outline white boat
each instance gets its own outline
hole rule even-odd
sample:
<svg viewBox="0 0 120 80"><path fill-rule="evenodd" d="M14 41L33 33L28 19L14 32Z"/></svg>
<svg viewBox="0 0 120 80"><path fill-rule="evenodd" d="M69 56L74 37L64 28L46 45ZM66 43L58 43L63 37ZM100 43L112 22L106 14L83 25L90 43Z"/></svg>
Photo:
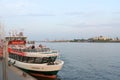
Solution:
<svg viewBox="0 0 120 80"><path fill-rule="evenodd" d="M55 50L51 50L50 48L45 47L41 45L37 47L33 46L28 47L27 44L27 37L23 36L23 33L19 32L21 33L17 35L13 35L6 37L6 39L8 42L8 49L9 57L8 59L9 63L10 63L22 70L37 78L41 77L42 76L50 78L56 78L56 76L59 70L61 70L62 67L64 63L64 61L63 61L59 59L58 60L59 54L59 52Z"/></svg>

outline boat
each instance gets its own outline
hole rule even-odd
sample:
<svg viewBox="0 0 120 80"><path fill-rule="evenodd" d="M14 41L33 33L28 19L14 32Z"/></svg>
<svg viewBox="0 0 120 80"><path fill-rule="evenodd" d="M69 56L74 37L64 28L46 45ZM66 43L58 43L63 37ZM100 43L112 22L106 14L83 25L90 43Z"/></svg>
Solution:
<svg viewBox="0 0 120 80"><path fill-rule="evenodd" d="M10 34L9 36L5 37L6 41L8 41L8 51L9 55L8 62L9 63L22 70L27 73L36 78L42 77L51 78L55 79L57 75L58 72L62 69L64 62L65 61L60 60L59 56L59 51L55 50L53 50L47 47L40 44L40 45L36 47L35 44L30 45L30 43L28 46L27 41L27 37L23 35L23 32L19 32L19 34Z"/></svg>

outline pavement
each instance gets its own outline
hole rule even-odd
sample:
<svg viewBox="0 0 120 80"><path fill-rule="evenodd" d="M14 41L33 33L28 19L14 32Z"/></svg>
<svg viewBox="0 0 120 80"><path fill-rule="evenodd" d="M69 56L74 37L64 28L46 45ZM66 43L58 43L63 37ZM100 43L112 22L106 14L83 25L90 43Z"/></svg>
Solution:
<svg viewBox="0 0 120 80"><path fill-rule="evenodd" d="M13 66L9 66L11 67L8 67L8 80L37 80L27 74L23 76L23 72L22 71L18 69ZM0 61L0 80L3 80L3 76L2 67L2 61Z"/></svg>

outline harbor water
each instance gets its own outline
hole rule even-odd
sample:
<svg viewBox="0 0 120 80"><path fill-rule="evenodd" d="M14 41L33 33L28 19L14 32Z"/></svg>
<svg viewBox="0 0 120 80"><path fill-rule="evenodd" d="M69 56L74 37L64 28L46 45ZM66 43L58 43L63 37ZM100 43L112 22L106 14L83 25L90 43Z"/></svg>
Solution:
<svg viewBox="0 0 120 80"><path fill-rule="evenodd" d="M58 80L119 80L120 78L120 43L45 43L45 45L50 47L54 49L60 50L61 59L64 60L65 63L62 69L58 74Z"/></svg>
<svg viewBox="0 0 120 80"><path fill-rule="evenodd" d="M53 49L61 51L60 52L60 59L62 59L65 63L63 67L59 72L58 75L57 80L119 80L120 78L120 43L56 43L52 42L54 43L39 43L37 44L42 44ZM11 74L11 78L14 78L14 80L22 80L14 76L17 74L13 74L12 76ZM0 74L2 73L1 70L2 70L0 66ZM11 73L11 70L10 70L7 72ZM0 75L0 77L2 77L2 75ZM1 78L0 78L0 80L3 79ZM41 78L40 80L42 80Z"/></svg>

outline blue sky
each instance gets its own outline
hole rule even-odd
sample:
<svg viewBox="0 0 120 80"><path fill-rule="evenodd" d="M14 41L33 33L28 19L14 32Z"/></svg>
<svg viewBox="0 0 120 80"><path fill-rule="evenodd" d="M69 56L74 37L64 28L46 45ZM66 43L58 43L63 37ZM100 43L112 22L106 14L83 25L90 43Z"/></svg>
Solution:
<svg viewBox="0 0 120 80"><path fill-rule="evenodd" d="M88 38L97 36L101 35L111 37L120 37L120 4L119 6L120 0L0 0L0 21L5 24L6 32L7 32L10 30L15 29L20 30L24 30L24 33L32 40L43 40L47 39L51 40L60 39L65 39L84 38Z"/></svg>

